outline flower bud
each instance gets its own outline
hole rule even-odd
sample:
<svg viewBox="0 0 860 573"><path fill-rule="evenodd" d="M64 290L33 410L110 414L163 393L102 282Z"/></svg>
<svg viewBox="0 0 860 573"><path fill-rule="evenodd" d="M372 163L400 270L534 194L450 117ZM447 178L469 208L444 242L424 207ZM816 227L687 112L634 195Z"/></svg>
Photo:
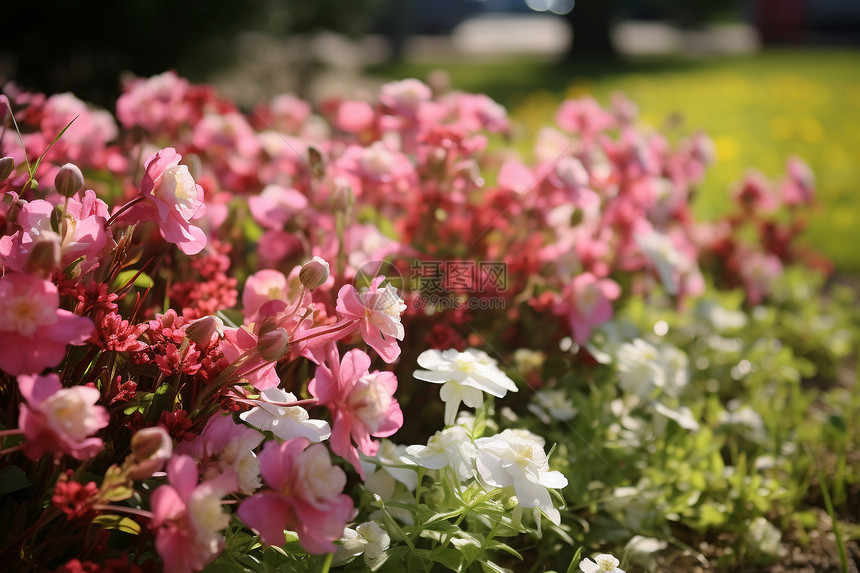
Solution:
<svg viewBox="0 0 860 573"><path fill-rule="evenodd" d="M299 273L300 282L309 290L314 290L326 282L330 274L330 268L328 262L315 255L311 261L303 265Z"/></svg>
<svg viewBox="0 0 860 573"><path fill-rule="evenodd" d="M14 169L15 165L14 158L7 156L0 158L0 182L5 181L11 174Z"/></svg>
<svg viewBox="0 0 860 573"><path fill-rule="evenodd" d="M162 426L155 426L138 430L131 439L131 447L133 463L128 476L135 480L142 480L151 477L153 473L161 470L165 462L172 456L173 446L170 436Z"/></svg>
<svg viewBox="0 0 860 573"><path fill-rule="evenodd" d="M29 272L36 274L44 278L48 279L61 262L61 240L59 235L51 231L45 231L40 234L33 243L25 268Z"/></svg>
<svg viewBox="0 0 860 573"><path fill-rule="evenodd" d="M65 197L71 197L78 193L83 188L85 183L83 175L80 169L75 165L71 163L67 163L61 167L56 176L54 181L55 187L58 193Z"/></svg>
<svg viewBox="0 0 860 573"><path fill-rule="evenodd" d="M311 144L308 148L308 155L309 163L316 177L322 177L325 172L325 166L323 162L323 156L321 151L316 147Z"/></svg>
<svg viewBox="0 0 860 573"><path fill-rule="evenodd" d="M211 342L213 336L217 334L218 338L224 337L223 322L220 318L209 315L193 321L186 329L186 336L197 344L200 348L206 348Z"/></svg>
<svg viewBox="0 0 860 573"><path fill-rule="evenodd" d="M285 329L280 327L267 332L259 337L256 347L264 361L269 362L273 362L281 359L287 354L289 347L289 334Z"/></svg>

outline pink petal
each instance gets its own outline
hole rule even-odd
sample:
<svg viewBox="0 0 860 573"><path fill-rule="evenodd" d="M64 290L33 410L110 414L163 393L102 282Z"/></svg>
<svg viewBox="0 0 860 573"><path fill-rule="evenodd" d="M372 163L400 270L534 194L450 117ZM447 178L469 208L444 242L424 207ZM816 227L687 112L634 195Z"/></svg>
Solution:
<svg viewBox="0 0 860 573"><path fill-rule="evenodd" d="M164 485L157 488L152 494L150 504L154 516L150 524L152 528L158 528L166 521L180 514L186 507L179 494L174 488L168 485Z"/></svg>
<svg viewBox="0 0 860 573"><path fill-rule="evenodd" d="M189 456L180 455L172 457L167 464L168 481L176 490L182 500L189 500L198 482L198 468L196 462Z"/></svg>
<svg viewBox="0 0 860 573"><path fill-rule="evenodd" d="M336 307L336 311L348 318L363 318L365 315L365 309L364 305L360 299L357 290L351 285L345 285L339 290Z"/></svg>
<svg viewBox="0 0 860 573"><path fill-rule="evenodd" d="M293 508L287 499L281 494L274 492L264 492L253 495L242 502L237 512L238 517L247 525L257 531L266 544L279 546L285 544L286 540L284 529L294 527Z"/></svg>

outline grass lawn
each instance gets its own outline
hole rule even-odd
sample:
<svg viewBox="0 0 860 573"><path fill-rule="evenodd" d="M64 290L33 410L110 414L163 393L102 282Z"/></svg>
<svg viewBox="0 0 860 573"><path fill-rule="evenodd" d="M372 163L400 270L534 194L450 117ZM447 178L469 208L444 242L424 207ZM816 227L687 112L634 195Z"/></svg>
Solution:
<svg viewBox="0 0 860 573"><path fill-rule="evenodd" d="M560 65L522 60L499 62L459 62L407 63L374 68L368 72L394 79L409 77L426 78L430 71L441 68L449 73L453 87L467 91L484 92L506 105L520 125L531 132L552 121L554 109L562 97L591 94L606 104L611 93L619 89L638 105L645 123L682 134L702 129L714 139L719 157L707 177L696 209L701 216L710 217L728 206L726 193L747 168L754 167L773 179L782 176L785 159L792 154L804 158L816 173L821 203L810 215L807 239L811 245L827 254L841 271L860 273L860 196L855 189L860 179L860 51L837 49L784 49L766 51L755 55L712 60L672 59L571 63Z"/></svg>

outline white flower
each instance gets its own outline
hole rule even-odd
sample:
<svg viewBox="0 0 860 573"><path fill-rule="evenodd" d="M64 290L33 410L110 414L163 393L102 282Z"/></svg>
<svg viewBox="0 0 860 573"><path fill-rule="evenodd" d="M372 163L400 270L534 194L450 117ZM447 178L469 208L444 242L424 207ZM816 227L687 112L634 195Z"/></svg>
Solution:
<svg viewBox="0 0 860 573"><path fill-rule="evenodd" d="M258 406L245 413L240 414L240 419L257 428L264 431L270 431L283 440L287 440L298 437L304 437L313 442L319 442L329 438L331 434L330 426L326 421L310 419L306 410L299 406L281 406L276 404L297 402L295 395L278 388L271 388L261 392L261 400L257 401Z"/></svg>
<svg viewBox="0 0 860 573"><path fill-rule="evenodd" d="M657 348L643 340L637 338L631 343L624 343L618 349L616 356L620 388L626 392L635 395L644 400L650 397L656 387L662 388L665 384L665 374L659 364L660 355Z"/></svg>
<svg viewBox="0 0 860 573"><path fill-rule="evenodd" d="M650 404L656 413L669 419L673 420L677 423L684 429L689 430L697 433L700 427L689 408L685 406L681 406L676 409L671 408L658 401L652 401Z"/></svg>
<svg viewBox="0 0 860 573"><path fill-rule="evenodd" d="M647 234L636 234L635 239L640 248L656 267L666 292L672 295L677 294L680 280L680 275L689 269L690 263L678 250L667 235L653 231Z"/></svg>
<svg viewBox="0 0 860 573"><path fill-rule="evenodd" d="M631 343L624 343L618 348L616 356L620 387L626 392L637 396L643 401L652 396L657 388L671 396L678 397L689 380L689 367L687 355L673 345L663 344L657 347L637 338Z"/></svg>
<svg viewBox="0 0 860 573"><path fill-rule="evenodd" d="M430 469L437 470L446 467L451 467L462 482L474 476L473 464L476 454L476 449L470 438L466 429L461 426L451 426L435 433L430 437L426 446L413 445L406 448L406 455L419 466Z"/></svg>
<svg viewBox="0 0 860 573"><path fill-rule="evenodd" d="M665 549L668 545L666 541L655 538L646 537L639 535L635 535L625 546L624 551L628 557L635 556L636 563L641 567L645 566L650 571L657 570L658 566L655 554Z"/></svg>
<svg viewBox="0 0 860 573"><path fill-rule="evenodd" d="M747 323L747 317L743 312L728 310L713 301L703 301L699 303L697 310L703 317L711 323L717 332L723 332L743 328Z"/></svg>
<svg viewBox="0 0 860 573"><path fill-rule="evenodd" d="M513 381L497 367L496 361L482 351L474 349L458 352L455 348L442 351L431 349L423 352L417 359L418 364L429 370L416 370L413 375L419 380L443 384L440 393L441 399L446 403L445 414L445 425L453 424L461 401L469 407L476 408L482 405L484 392L500 398L505 396L507 391L516 392L517 388Z"/></svg>
<svg viewBox="0 0 860 573"><path fill-rule="evenodd" d="M532 399L535 401L526 407L545 424L550 424L553 419L563 421L571 420L578 412L563 390L545 389L537 391Z"/></svg>
<svg viewBox="0 0 860 573"><path fill-rule="evenodd" d="M580 570L586 573L608 572L611 573L626 573L617 566L621 563L614 556L607 554L601 554L596 556L594 562L590 559L586 558L581 561L579 565Z"/></svg>
<svg viewBox="0 0 860 573"><path fill-rule="evenodd" d="M333 559L333 565L338 566L347 563L351 558L362 554L367 541L354 529L346 527L338 544Z"/></svg>
<svg viewBox="0 0 860 573"><path fill-rule="evenodd" d="M368 559L376 559L385 551L390 547L390 537L384 529L375 521L370 521L361 524L356 527L356 531L365 541L364 555Z"/></svg>
<svg viewBox="0 0 860 573"><path fill-rule="evenodd" d="M413 460L406 455L408 448L404 445L397 445L386 439L381 439L379 443L379 448L375 456L371 457L361 454L360 462L367 476L365 483L369 490L386 498L393 494L394 484L392 483L390 488L386 487L380 489L385 490L390 490L386 495L374 488L371 483L374 477L378 480L382 480L385 473L393 480L401 483L410 491L414 491L417 486L417 473L413 468L401 466L414 466ZM376 471L378 467L382 471Z"/></svg>
<svg viewBox="0 0 860 573"><path fill-rule="evenodd" d="M756 517L749 525L746 535L748 541L758 549L762 554L774 556L779 556L783 551L780 545L781 541L781 533L777 528L763 517Z"/></svg>
<svg viewBox="0 0 860 573"><path fill-rule="evenodd" d="M762 417L758 412L746 405L739 407L734 403L728 405L735 408L728 411L721 412L718 419L719 423L726 426L734 427L738 430L748 439L754 442L761 443L768 443L770 437Z"/></svg>
<svg viewBox="0 0 860 573"><path fill-rule="evenodd" d="M659 347L659 365L664 374L664 383L663 390L665 393L675 397L679 396L684 387L689 383L689 361L687 355L682 351L676 347L670 344L661 344Z"/></svg>
<svg viewBox="0 0 860 573"><path fill-rule="evenodd" d="M388 440L382 439L379 443L379 449L376 456L371 457L360 454L360 462L366 476L363 486L370 492L386 502L414 503L414 495L410 493L415 490L418 484L417 473L413 461L406 456L406 445L397 445ZM414 522L413 515L409 511L401 507L389 506L388 511L392 517L411 526ZM369 517L374 518L379 517L379 512L374 512Z"/></svg>
<svg viewBox="0 0 860 573"><path fill-rule="evenodd" d="M549 471L548 460L541 442L532 438L533 434L525 432L514 432L505 429L501 434L476 440L477 451L476 466L481 478L491 486L503 488L513 487L520 507L527 508L538 508L546 514L553 523L560 524L560 513L553 507L548 488L559 489L567 486L568 481L559 471Z"/></svg>
<svg viewBox="0 0 860 573"><path fill-rule="evenodd" d="M526 374L533 371L539 371L541 367L546 359L546 355L544 352L522 348L518 348L513 355L513 359L516 367L521 373Z"/></svg>
<svg viewBox="0 0 860 573"><path fill-rule="evenodd" d="M384 529L375 521L369 521L358 525L355 529L345 528L333 560L335 565L342 565L352 558L363 553L365 561L369 566L369 561L376 559L382 555L390 546L390 537Z"/></svg>
<svg viewBox="0 0 860 573"><path fill-rule="evenodd" d="M218 457L222 471L226 466L234 469L238 477L239 492L246 495L252 494L262 486L260 475L259 461L253 450L263 441L263 435L249 429L238 434L238 436L228 442Z"/></svg>

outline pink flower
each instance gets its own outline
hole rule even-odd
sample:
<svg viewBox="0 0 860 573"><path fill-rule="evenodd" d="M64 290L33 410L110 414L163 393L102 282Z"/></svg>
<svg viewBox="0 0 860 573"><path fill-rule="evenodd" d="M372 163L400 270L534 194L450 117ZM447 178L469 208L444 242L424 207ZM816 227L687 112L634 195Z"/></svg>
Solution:
<svg viewBox="0 0 860 573"><path fill-rule="evenodd" d="M535 174L521 162L513 160L509 160L504 163L499 170L498 179L499 186L503 188L513 190L519 194L523 194L540 184L541 178Z"/></svg>
<svg viewBox="0 0 860 573"><path fill-rule="evenodd" d="M242 424L236 424L231 416L216 415L210 418L202 433L192 441L181 443L177 448L177 453L191 455L202 463L203 478L213 478L225 472L234 472L238 478L238 489L241 494L250 495L260 487L259 464L254 451L264 439L264 435L256 430Z"/></svg>
<svg viewBox="0 0 860 573"><path fill-rule="evenodd" d="M448 98L457 109L458 115L458 124L463 128L469 131L477 131L483 129L493 132L504 132L508 130L509 124L505 108L484 94L455 93Z"/></svg>
<svg viewBox="0 0 860 573"><path fill-rule="evenodd" d="M68 200L67 210L64 219L65 235L62 239L52 231L51 219L55 206L46 200L34 200L25 204L18 215L17 223L23 228L9 239L9 253L5 254L3 264L12 270L23 271L36 242L53 235L60 246L60 269L83 255L87 260L87 268L97 264L108 243L108 236L104 226L108 216L107 206L97 198L92 190L86 190L82 200L72 197Z"/></svg>
<svg viewBox="0 0 860 573"><path fill-rule="evenodd" d="M400 348L395 340L403 340L405 332L400 320L400 315L407 308L390 282L384 289L379 289L380 284L385 280L385 276L376 276L366 292L360 293L351 285L345 285L339 290L336 311L345 318L359 320L360 328L363 339L388 363L394 362L400 356Z"/></svg>
<svg viewBox="0 0 860 573"><path fill-rule="evenodd" d="M336 548L333 542L341 537L346 521L352 513L353 505L351 498L342 493L347 477L341 468L332 465L328 450L319 443L306 448L308 441L302 437L279 444L272 440L266 443L259 457L262 476L269 489L258 493L245 500L236 514L249 526L259 532L263 541L270 545L283 545L286 541L284 529L296 531L303 547L309 552L315 554L333 553Z"/></svg>
<svg viewBox="0 0 860 573"><path fill-rule="evenodd" d="M256 321L258 312L263 305L270 301L275 300L287 301L289 293L288 280L286 276L278 270L265 269L253 274L247 278L242 295L242 304L246 321L251 322Z"/></svg>
<svg viewBox="0 0 860 573"><path fill-rule="evenodd" d="M348 184L356 195L366 195L371 194L376 197L385 197L387 201L400 200L417 186L417 178L413 164L408 157L383 141L377 141L366 147L355 145L349 146L334 165L330 175L337 179L343 179L344 183Z"/></svg>
<svg viewBox="0 0 860 573"><path fill-rule="evenodd" d="M240 365L237 375L247 380L247 382L259 390L264 390L276 387L280 384L280 379L275 370L276 361L264 360L257 349L259 337L251 328L244 326L237 328L225 328L223 341L220 348L228 362L232 364L242 359L246 361Z"/></svg>
<svg viewBox="0 0 860 573"><path fill-rule="evenodd" d="M67 344L83 345L94 330L94 323L88 318L80 317L59 307L59 297L57 288L52 282L22 273L9 273L0 279L0 368L12 375L40 372L45 368L58 365L65 355Z"/></svg>
<svg viewBox="0 0 860 573"><path fill-rule="evenodd" d="M50 95L45 101L40 123L41 134L46 144L59 134L68 124L72 122L61 138L48 151L47 158L56 161L59 157L85 167L93 166L101 168L108 166L111 156L107 143L115 139L119 133L112 115L105 110L89 108L86 103L70 93ZM123 167L124 163L121 159L114 166ZM49 163L45 162L42 168L47 171Z"/></svg>
<svg viewBox="0 0 860 573"><path fill-rule="evenodd" d="M424 83L416 79L406 79L389 83L382 86L380 92L380 101L397 113L406 116L414 116L423 104L429 102L432 96L432 90Z"/></svg>
<svg viewBox="0 0 860 573"><path fill-rule="evenodd" d="M91 436L109 424L110 416L104 407L95 405L101 396L97 389L87 386L76 386L66 389L62 388L58 374L52 373L46 376L22 375L17 377L19 390L26 403L21 405L19 423L27 438L23 451L31 460L38 460L47 450L57 455L68 454L79 460L86 460L97 454L104 444L102 439Z"/></svg>
<svg viewBox="0 0 860 573"><path fill-rule="evenodd" d="M738 257L740 276L747 295L748 302L752 305L759 304L766 296L770 295L775 284L779 281L783 274L783 266L778 257L772 254L767 254L755 251L741 252Z"/></svg>
<svg viewBox="0 0 860 573"><path fill-rule="evenodd" d="M815 176L808 164L798 157L790 157L787 161L786 168L788 177L783 183L781 187L781 194L783 202L787 205L794 206L801 204L810 205L814 202L815 194Z"/></svg>
<svg viewBox="0 0 860 573"><path fill-rule="evenodd" d="M308 207L308 199L298 190L273 184L266 186L260 194L248 197L248 202L252 216L262 226L268 229L279 230L283 229L286 224Z"/></svg>
<svg viewBox="0 0 860 573"><path fill-rule="evenodd" d="M125 127L139 126L149 131L169 133L178 129L180 125L190 122L194 113L193 104L187 97L192 88L186 79L180 77L172 70L146 79L137 77L124 85L124 92L118 99L116 105L118 118Z"/></svg>
<svg viewBox="0 0 860 573"><path fill-rule="evenodd" d="M234 111L224 112L219 110L218 112L205 114L194 127L192 140L195 147L205 151L208 157L215 160L214 167L220 178L230 189L239 190L241 186L241 177L253 175L257 168L257 156L261 150L261 145L253 129L242 114Z"/></svg>
<svg viewBox="0 0 860 573"><path fill-rule="evenodd" d="M610 320L614 313L610 302L619 297L621 292L618 284L608 279L598 279L590 273L583 273L573 279L565 289L564 295L565 303L563 307L568 318L575 342L580 345L587 343L590 337L592 329Z"/></svg>
<svg viewBox="0 0 860 573"><path fill-rule="evenodd" d="M151 509L154 514L150 526L157 530L155 546L163 561L165 573L183 573L201 570L220 553L224 545L224 538L218 531L225 529L229 523L229 515L221 510L221 498L237 489L236 474L231 471L223 473L214 479L198 483L198 467L189 456L174 456L167 464L168 485L159 486L151 495Z"/></svg>
<svg viewBox="0 0 860 573"><path fill-rule="evenodd" d="M367 103L362 101L346 101L341 103L338 109L335 124L344 131L352 133L358 133L373 126L374 114L373 108Z"/></svg>
<svg viewBox="0 0 860 573"><path fill-rule="evenodd" d="M561 128L568 132L584 137L591 136L612 126L614 122L613 116L605 110L592 97L585 97L575 100L567 100L563 102L556 114L556 121Z"/></svg>
<svg viewBox="0 0 860 573"><path fill-rule="evenodd" d="M312 109L310 104L293 94L288 93L277 96L268 104L257 109L255 115L258 119L257 128L270 128L284 133L293 134L298 134L312 114Z"/></svg>
<svg viewBox="0 0 860 573"><path fill-rule="evenodd" d="M146 480L156 472L161 471L164 465L173 456L173 442L164 426L160 425L139 429L131 439L131 449L134 461L129 470L129 477L134 480Z"/></svg>
<svg viewBox="0 0 860 573"><path fill-rule="evenodd" d="M197 254L205 247L207 240L205 233L198 227L191 225L190 221L202 218L206 211L202 187L195 182L186 166L179 163L182 157L172 148L168 147L159 151L148 159L145 165L145 171L141 185L141 191L145 199L144 203L133 209L123 217L126 221L135 216L141 220L152 220L158 223L159 231L164 239L177 245L182 252L189 255Z"/></svg>
<svg viewBox="0 0 860 573"><path fill-rule="evenodd" d="M746 173L743 181L734 193L734 198L744 209L746 213L752 213L757 212L767 213L776 210L779 206L779 199L775 193L770 182L761 172L755 170L751 170Z"/></svg>
<svg viewBox="0 0 860 573"><path fill-rule="evenodd" d="M375 455L378 449L378 443L372 440L370 436L387 437L394 433L402 426L403 416L397 401L393 396L397 386L397 379L392 372L369 371L371 361L367 354L357 349L350 350L339 364L336 347L331 344L326 363L317 368L315 377L309 384L308 391L332 412L333 428L330 440L332 450L351 463L363 479L364 475L359 462L357 449L368 455Z"/></svg>

